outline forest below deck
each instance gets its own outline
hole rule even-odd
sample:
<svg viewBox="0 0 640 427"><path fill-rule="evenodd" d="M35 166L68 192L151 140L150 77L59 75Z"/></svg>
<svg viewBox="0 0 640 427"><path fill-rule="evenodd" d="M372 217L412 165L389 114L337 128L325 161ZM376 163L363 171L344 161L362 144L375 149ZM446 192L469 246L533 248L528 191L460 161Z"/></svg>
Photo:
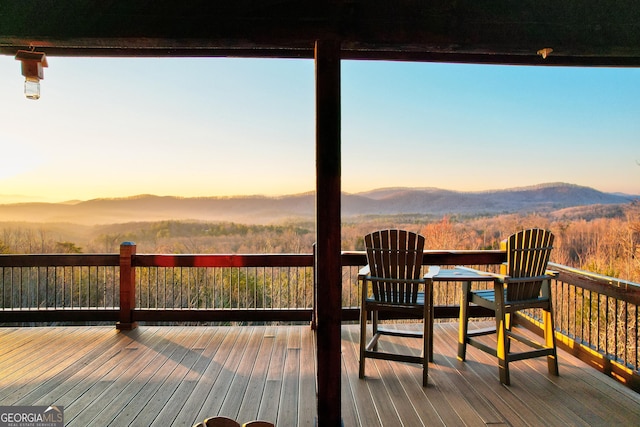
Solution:
<svg viewBox="0 0 640 427"><path fill-rule="evenodd" d="M342 226L342 251L364 250L363 236L376 229L399 228L419 232L426 237L425 249L470 250L498 249L500 241L512 233L524 228L535 227L548 229L556 235L551 261L560 264L630 281L640 282L640 202L634 202L615 209L581 209L578 214L510 214L482 217L410 215L366 216L344 220ZM314 222L289 220L268 225L179 220L152 222L133 222L93 226L64 223L36 223L0 222L0 254L67 253L117 253L120 243L126 241L136 242L138 253L194 254L273 253L310 253L316 238Z"/></svg>

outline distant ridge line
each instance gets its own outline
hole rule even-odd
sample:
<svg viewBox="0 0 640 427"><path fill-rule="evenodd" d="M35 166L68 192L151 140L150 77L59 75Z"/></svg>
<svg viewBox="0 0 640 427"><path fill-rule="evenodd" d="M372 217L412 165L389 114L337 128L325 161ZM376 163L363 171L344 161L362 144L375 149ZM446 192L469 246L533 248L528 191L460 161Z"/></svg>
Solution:
<svg viewBox="0 0 640 427"><path fill-rule="evenodd" d="M99 198L71 203L47 203L43 202L0 204L0 221L53 222L64 222L82 224L106 224L128 222L170 220L229 221L259 224L278 222L289 219L313 220L315 216L315 199L313 191L297 194L278 196L255 195L251 196L196 197L160 196L148 194L119 198ZM465 192L432 188L391 187L350 194L342 193L342 218L364 216L409 214L438 216L449 215L491 215L507 213L545 213L580 206L627 204L639 200L640 196L605 193L589 187L563 183L548 183L525 187L475 192Z"/></svg>

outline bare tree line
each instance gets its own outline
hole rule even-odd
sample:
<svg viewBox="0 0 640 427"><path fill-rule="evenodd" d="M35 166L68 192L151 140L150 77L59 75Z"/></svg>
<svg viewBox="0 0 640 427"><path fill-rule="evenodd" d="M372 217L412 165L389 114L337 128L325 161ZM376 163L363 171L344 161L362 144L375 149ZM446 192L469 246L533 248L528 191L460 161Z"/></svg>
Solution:
<svg viewBox="0 0 640 427"><path fill-rule="evenodd" d="M622 214L612 217L603 217L592 219L575 219L539 214L520 215L514 214L480 218L461 219L454 216L436 219L410 215L368 218L345 221L342 227L342 250L363 250L363 235L376 229L387 228L402 228L419 232L426 237L426 247L430 249L498 249L500 241L510 234L523 228L536 227L549 229L556 234L555 248L551 258L553 262L631 281L640 282L640 202L623 206ZM316 237L313 223L305 222L264 226L229 223L213 223L181 221L163 221L159 222L118 224L96 227L80 238L73 225L54 227L48 224L0 224L0 253L115 253L122 241L134 241L138 246L138 253L310 253Z"/></svg>

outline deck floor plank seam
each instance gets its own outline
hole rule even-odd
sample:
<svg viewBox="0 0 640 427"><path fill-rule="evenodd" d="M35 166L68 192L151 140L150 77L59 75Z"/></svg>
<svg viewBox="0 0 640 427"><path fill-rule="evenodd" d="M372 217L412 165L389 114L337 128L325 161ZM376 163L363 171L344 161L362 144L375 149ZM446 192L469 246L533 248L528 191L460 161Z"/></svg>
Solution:
<svg viewBox="0 0 640 427"><path fill-rule="evenodd" d="M371 359L367 359L365 363L365 382L368 392L372 399L377 416L381 425L385 426L399 419L399 415L389 392L385 387L382 379L379 365L388 362L384 360ZM379 349L384 350L381 346Z"/></svg>
<svg viewBox="0 0 640 427"><path fill-rule="evenodd" d="M130 355L126 350L135 339L131 335L140 335L139 342L144 343L152 343L158 340L158 328L151 328L141 335L139 331L133 331L129 333L115 332L116 343L103 348L103 354L79 370L74 370L73 375L66 380L60 388L47 395L41 397L37 403L50 404L54 402L65 407L65 420L73 419L73 413L80 413L102 395L105 390L123 373L122 364Z"/></svg>
<svg viewBox="0 0 640 427"><path fill-rule="evenodd" d="M220 411L229 390L229 388L239 364L243 353L252 333L252 328L244 327L240 331L227 356L218 362L220 364L220 368L204 402L196 419L203 420L209 417L220 415Z"/></svg>
<svg viewBox="0 0 640 427"><path fill-rule="evenodd" d="M0 335L0 340L2 340L3 345L0 349L0 361L8 360L9 354L15 352L19 357L21 347L30 345L33 340L43 341L49 334L54 334L58 333L58 329L54 327L30 327L32 328L5 328L11 330L9 333ZM0 327L0 330L5 329Z"/></svg>
<svg viewBox="0 0 640 427"><path fill-rule="evenodd" d="M278 416L278 412L280 405L280 399L282 390L284 370L289 330L288 328L276 328L276 333L274 343L274 348L271 357L270 364L267 371L264 394L268 398L261 401L258 412L258 419L276 421Z"/></svg>
<svg viewBox="0 0 640 427"><path fill-rule="evenodd" d="M267 374L274 348L275 336L274 327L270 327L265 329L261 339L260 344L243 398L238 410L237 418L240 422L244 422L257 419L261 401L271 398L265 394L266 382ZM275 422L275 419L265 421Z"/></svg>
<svg viewBox="0 0 640 427"><path fill-rule="evenodd" d="M253 378L252 374L255 368L260 348L264 338L263 329L253 328L252 326L251 335L247 343L244 347L240 360L235 370L223 403L218 414L211 414L226 416L233 419L237 419L251 379Z"/></svg>
<svg viewBox="0 0 640 427"><path fill-rule="evenodd" d="M32 389L29 394L24 395L16 404L25 404L48 405L52 402L58 399L60 395L73 386L74 382L74 377L83 378L95 368L89 366L96 361L101 360L107 361L114 353L113 347L107 346L107 342L118 345L117 331L112 331L110 327L109 330L94 330L88 343L83 345L82 350L82 355L70 365L66 366L58 373L40 384L36 389ZM33 394L38 397L34 402L30 395ZM105 345L107 349L105 352Z"/></svg>
<svg viewBox="0 0 640 427"><path fill-rule="evenodd" d="M301 338L300 364L299 389L299 395L298 399L299 405L298 413L299 413L297 425L301 427L315 427L316 400L317 386L316 380L317 376L317 368L315 356L315 333L309 326L300 326Z"/></svg>
<svg viewBox="0 0 640 427"><path fill-rule="evenodd" d="M298 411L299 382L300 368L300 348L301 344L300 337L300 327L293 327L289 332L285 356L282 385L278 415L275 425L286 425L287 420L298 420L300 415Z"/></svg>
<svg viewBox="0 0 640 427"><path fill-rule="evenodd" d="M136 341L126 348L121 355L124 363L130 360L134 363L126 364L125 369L121 368L114 372L114 379L105 383L95 391L89 389L90 397L81 396L85 399L75 401L69 408L72 416L71 423L78 426L86 426L99 422L104 426L108 426L135 394L135 390L137 390L147 382L151 375L157 368L157 361L158 355L172 344L171 338L178 333L178 329L171 329L167 330L161 330L155 335L151 346L147 347L143 341ZM79 411L78 404L83 401L89 404ZM137 353L142 347L142 354Z"/></svg>
<svg viewBox="0 0 640 427"><path fill-rule="evenodd" d="M210 362L222 339L224 329L215 329L207 328L202 335L202 339L197 342L191 349L195 351L199 351L198 357L195 362L180 379L175 389L164 406L150 424L153 427L167 426L178 422L177 419L180 409L186 406L197 385ZM189 417L188 421L184 420L180 421L178 425L185 425L193 420Z"/></svg>
<svg viewBox="0 0 640 427"><path fill-rule="evenodd" d="M29 392L27 388L33 381L39 386L44 378L51 378L71 364L74 360L71 356L77 354L79 348L83 342L83 337L89 334L89 331L85 329L73 335L66 334L62 332L50 338L55 338L56 346L40 346L36 345L33 351L23 358L12 362L17 369L14 370L2 379L4 385L3 390L7 397L7 400L14 404Z"/></svg>
<svg viewBox="0 0 640 427"><path fill-rule="evenodd" d="M148 404L141 405L138 414L133 419L133 425L150 426L157 417L160 412L166 407L180 384L200 358L203 348L195 343L193 344L189 342L195 338L197 343L204 334L204 330L200 329L195 335L189 335L186 342L183 342L182 355L181 359L176 359L174 354L172 358L167 358L167 362L163 367L168 369L169 373L165 375L158 374L160 383L155 392L148 400ZM136 407L135 401L128 404ZM118 419L114 420L117 424Z"/></svg>
<svg viewBox="0 0 640 427"><path fill-rule="evenodd" d="M141 381L133 381L127 384L120 394L115 398L116 406L122 408L118 411L112 411L108 412L114 415L109 425L117 426L132 425L133 421L148 407L155 407L153 402L157 392L164 382L174 371L188 353L189 349L188 343L192 335L201 332L190 328L180 328L177 333L172 336L167 335L163 337L169 345L162 347L161 351L157 352L154 357L141 373ZM145 419L140 425L149 425Z"/></svg>
<svg viewBox="0 0 640 427"><path fill-rule="evenodd" d="M210 393L213 386L223 367L224 362L228 357L234 345L238 338L240 330L236 328L215 328L221 330L216 335L216 339L210 342L214 345L204 351L207 354L208 362L198 378L192 379L195 383L185 404L178 409L174 421L174 425L192 425L204 420L203 410L206 400ZM165 427L168 424L158 424Z"/></svg>
<svg viewBox="0 0 640 427"><path fill-rule="evenodd" d="M366 382L360 379L358 375L359 365L359 356L357 344L359 333L352 328L342 328L343 354L343 361L346 371L346 375L348 383L342 383L343 395L352 396L348 403L343 401L343 407L348 404L352 404L359 420L360 425L373 426L379 426L380 422L374 402ZM349 387L350 393L343 392L345 387ZM359 401L359 405L354 403Z"/></svg>

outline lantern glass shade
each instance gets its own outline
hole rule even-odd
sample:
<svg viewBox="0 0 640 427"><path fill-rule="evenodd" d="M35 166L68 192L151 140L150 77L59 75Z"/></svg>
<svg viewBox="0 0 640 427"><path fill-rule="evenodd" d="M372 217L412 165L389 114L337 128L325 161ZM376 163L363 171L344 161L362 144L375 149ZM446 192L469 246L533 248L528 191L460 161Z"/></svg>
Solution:
<svg viewBox="0 0 640 427"><path fill-rule="evenodd" d="M40 83L39 78L25 77L24 90L25 97L29 99L36 100L40 98Z"/></svg>

